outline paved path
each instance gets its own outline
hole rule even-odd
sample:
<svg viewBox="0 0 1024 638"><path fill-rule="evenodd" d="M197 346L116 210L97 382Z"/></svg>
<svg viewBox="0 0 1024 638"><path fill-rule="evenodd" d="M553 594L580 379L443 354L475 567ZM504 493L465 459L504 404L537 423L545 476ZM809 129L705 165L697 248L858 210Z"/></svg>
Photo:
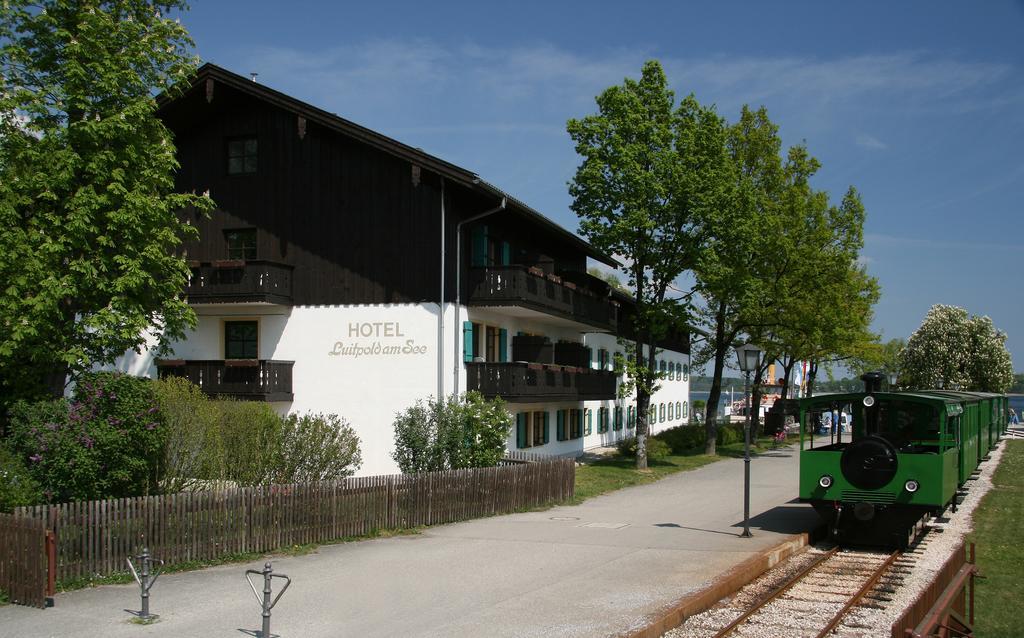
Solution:
<svg viewBox="0 0 1024 638"><path fill-rule="evenodd" d="M290 638L357 636L377 637L612 636L642 626L659 611L749 557L782 541L787 535L812 528L818 518L809 507L794 503L798 472L796 451L784 448L752 460L752 539L742 539L742 460L726 460L645 486L626 489L573 506L434 527L418 535L321 547L316 554L274 560L274 570L290 575L294 582L273 613L272 632ZM259 609L242 577L246 568L261 568L263 562L225 566L161 577L153 589L152 612L162 615L159 622L146 628L130 623L126 610L139 608L136 586L108 586L57 595L55 608L42 611L13 605L0 608L0 637L54 636L155 637L255 635L260 625Z"/></svg>

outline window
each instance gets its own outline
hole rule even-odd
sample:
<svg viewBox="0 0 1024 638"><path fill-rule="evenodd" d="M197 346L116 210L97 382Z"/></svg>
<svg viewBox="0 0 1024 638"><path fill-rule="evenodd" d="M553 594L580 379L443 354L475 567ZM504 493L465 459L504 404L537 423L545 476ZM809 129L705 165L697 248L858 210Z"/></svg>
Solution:
<svg viewBox="0 0 1024 638"><path fill-rule="evenodd" d="M227 174L232 175L255 174L257 171L257 140L254 136L229 140L227 144L227 155L228 159L227 168Z"/></svg>
<svg viewBox="0 0 1024 638"><path fill-rule="evenodd" d="M665 404L661 403L659 407L659 422L664 422L666 419L666 413Z"/></svg>
<svg viewBox="0 0 1024 638"><path fill-rule="evenodd" d="M609 428L609 413L608 408L604 407L600 407L598 411L598 432L603 433L607 432Z"/></svg>
<svg viewBox="0 0 1024 638"><path fill-rule="evenodd" d="M683 419L685 416L682 411L682 407L681 403L677 401L676 403L676 407L675 409L677 418Z"/></svg>
<svg viewBox="0 0 1024 638"><path fill-rule="evenodd" d="M675 364L676 372L676 380L683 380L683 377L682 366L679 362Z"/></svg>
<svg viewBox="0 0 1024 638"><path fill-rule="evenodd" d="M518 448L526 448L544 445L548 442L548 414L544 411L537 411L533 412L521 412L516 415L517 426L516 433L516 444Z"/></svg>
<svg viewBox="0 0 1024 638"><path fill-rule="evenodd" d="M603 348L598 350L598 370L607 370L609 362L609 351Z"/></svg>
<svg viewBox="0 0 1024 638"><path fill-rule="evenodd" d="M507 362L507 329L466 321L463 325L463 344L464 362Z"/></svg>
<svg viewBox="0 0 1024 638"><path fill-rule="evenodd" d="M686 418L688 417L688 401L684 401L682 405L683 411L683 417Z"/></svg>
<svg viewBox="0 0 1024 638"><path fill-rule="evenodd" d="M258 359L258 321L227 321L225 325L224 341L225 345L225 359Z"/></svg>
<svg viewBox="0 0 1024 638"><path fill-rule="evenodd" d="M635 406L628 406L627 411L627 429L634 429L636 422L636 410Z"/></svg>
<svg viewBox="0 0 1024 638"><path fill-rule="evenodd" d="M670 402L667 407L668 415L667 417L668 421L673 421L676 415L674 411L673 404ZM669 367L672 369L672 366Z"/></svg>
<svg viewBox="0 0 1024 638"><path fill-rule="evenodd" d="M227 246L228 259L237 260L252 260L257 258L256 228L243 229L225 230L224 235Z"/></svg>
<svg viewBox="0 0 1024 638"><path fill-rule="evenodd" d="M584 436L591 435L593 431L593 410L588 408L584 410L585 414L586 423L585 424L585 429L583 433Z"/></svg>
<svg viewBox="0 0 1024 638"><path fill-rule="evenodd" d="M622 429L623 425L623 409L620 405L615 408L614 421L614 430L618 431Z"/></svg>
<svg viewBox="0 0 1024 638"><path fill-rule="evenodd" d="M500 332L498 328L493 326L486 326L486 334L485 357L487 361L491 362L504 360L501 356L501 347Z"/></svg>
<svg viewBox="0 0 1024 638"><path fill-rule="evenodd" d="M580 438L583 434L583 411L578 409L568 409L569 431L569 438L572 439Z"/></svg>
<svg viewBox="0 0 1024 638"><path fill-rule="evenodd" d="M684 364L683 367L683 379L684 381L688 381L689 372L689 368L688 364Z"/></svg>

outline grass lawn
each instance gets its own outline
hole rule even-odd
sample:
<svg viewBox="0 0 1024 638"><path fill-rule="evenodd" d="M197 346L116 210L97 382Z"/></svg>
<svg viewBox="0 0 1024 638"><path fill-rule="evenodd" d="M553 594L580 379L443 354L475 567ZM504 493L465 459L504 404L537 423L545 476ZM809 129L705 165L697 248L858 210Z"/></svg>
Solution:
<svg viewBox="0 0 1024 638"><path fill-rule="evenodd" d="M576 468L575 496L570 504L577 504L595 496L628 487L650 483L677 472L692 470L725 458L741 458L743 454L743 442L717 447L718 456L708 456L703 453L703 448L691 451L681 455L672 455L656 461L649 460L647 471L635 470L635 458L616 455ZM752 455L771 447L772 440L769 436L752 442L751 447ZM797 441L799 437L791 437L790 443Z"/></svg>
<svg viewBox="0 0 1024 638"><path fill-rule="evenodd" d="M1024 441L1007 441L1003 458L993 477L994 488L984 497L974 515L974 531L968 539L976 543L976 559L980 572L985 578L976 580L975 632L978 638L1007 638L1023 636L1021 612L1024 608L1021 603L1024 592L1024 540L1021 536L1021 527L1024 523Z"/></svg>

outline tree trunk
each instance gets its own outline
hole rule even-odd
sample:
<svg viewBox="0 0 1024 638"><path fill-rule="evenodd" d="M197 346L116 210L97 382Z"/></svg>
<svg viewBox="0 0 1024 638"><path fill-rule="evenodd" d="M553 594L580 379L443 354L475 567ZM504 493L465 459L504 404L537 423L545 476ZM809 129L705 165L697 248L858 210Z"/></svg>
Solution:
<svg viewBox="0 0 1024 638"><path fill-rule="evenodd" d="M636 449L636 469L641 470L648 469L647 459L648 413L650 398L647 383L640 379L637 385L637 412L636 435L637 442ZM643 343L641 339L636 339L634 345L638 362L642 361ZM653 364L653 344L650 348L651 355L646 363L649 372Z"/></svg>
<svg viewBox="0 0 1024 638"><path fill-rule="evenodd" d="M790 376L794 366L797 362L796 357L790 357L784 360L783 369L784 373L780 399L785 400L789 398L790 380Z"/></svg>
<svg viewBox="0 0 1024 638"><path fill-rule="evenodd" d="M807 397L812 397L817 370L817 361L811 361L809 365L807 380Z"/></svg>
<svg viewBox="0 0 1024 638"><path fill-rule="evenodd" d="M767 370L766 366L759 366L755 373L751 392L750 411L749 415L751 426L751 437L754 441L760 430L760 408L763 395L763 387L764 375Z"/></svg>
<svg viewBox="0 0 1024 638"><path fill-rule="evenodd" d="M721 385L725 356L728 351L729 345L726 339L725 321L726 305L724 301L720 302L716 318L715 335L716 343L715 360L712 384L705 412L705 428L706 434L705 455L716 455L717 427L717 414L721 391Z"/></svg>

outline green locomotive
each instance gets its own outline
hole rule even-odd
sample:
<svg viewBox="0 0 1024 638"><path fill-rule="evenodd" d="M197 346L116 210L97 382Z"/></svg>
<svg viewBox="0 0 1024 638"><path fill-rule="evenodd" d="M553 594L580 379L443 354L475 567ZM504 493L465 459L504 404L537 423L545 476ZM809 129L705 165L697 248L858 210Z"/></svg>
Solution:
<svg viewBox="0 0 1024 638"><path fill-rule="evenodd" d="M1004 395L936 390L908 392L881 392L881 373L864 374L865 392L819 396L800 400L800 501L810 503L828 524L830 535L840 543L905 547L913 536L915 527L927 515L936 515L950 505L955 511L958 494L1007 428L1008 401Z"/></svg>

